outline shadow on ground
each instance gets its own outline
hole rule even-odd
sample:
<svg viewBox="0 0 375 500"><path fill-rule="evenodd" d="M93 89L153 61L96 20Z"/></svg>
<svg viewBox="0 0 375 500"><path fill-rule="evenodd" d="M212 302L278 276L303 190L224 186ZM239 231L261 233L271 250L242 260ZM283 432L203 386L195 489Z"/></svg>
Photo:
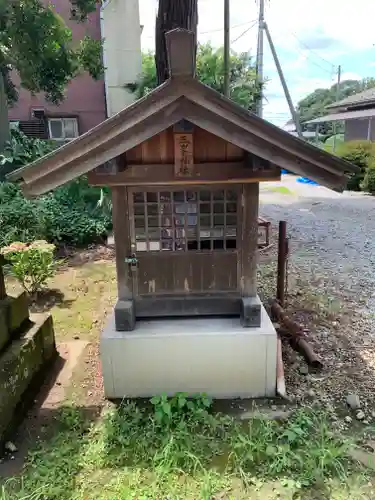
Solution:
<svg viewBox="0 0 375 500"><path fill-rule="evenodd" d="M56 306L62 309L66 309L71 307L75 301L75 300L65 298L65 294L59 289L44 289L39 291L36 297L31 300L30 307L32 313L38 313L47 312Z"/></svg>

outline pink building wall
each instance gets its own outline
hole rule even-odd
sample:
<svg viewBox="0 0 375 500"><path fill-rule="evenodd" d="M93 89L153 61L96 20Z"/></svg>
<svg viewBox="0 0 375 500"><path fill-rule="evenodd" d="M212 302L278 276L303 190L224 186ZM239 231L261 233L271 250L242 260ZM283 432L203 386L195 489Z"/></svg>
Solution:
<svg viewBox="0 0 375 500"><path fill-rule="evenodd" d="M19 89L19 97L18 101L9 111L9 120L28 120L32 118L31 111L34 108L44 108L47 115L53 115L57 117L62 117L68 115L78 115L79 131L80 135L104 120L106 116L105 97L105 89L104 78L98 81L93 80L88 74L82 74L75 78L68 86L66 90L66 98L60 105L56 106L46 101L42 95L32 96L29 92L24 89ZM88 20L84 23L80 23L70 20L70 12L71 4L69 0L54 0L53 4L57 13L64 19L66 24L72 29L73 39L78 40L83 39L85 35L89 35L96 39L100 39L100 13L99 9L94 13L90 15ZM16 84L20 80L16 77L14 80Z"/></svg>

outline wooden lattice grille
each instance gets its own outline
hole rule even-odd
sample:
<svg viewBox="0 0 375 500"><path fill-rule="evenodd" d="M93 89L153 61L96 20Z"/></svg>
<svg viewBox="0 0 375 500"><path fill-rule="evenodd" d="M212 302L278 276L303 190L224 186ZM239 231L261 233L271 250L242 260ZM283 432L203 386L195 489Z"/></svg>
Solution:
<svg viewBox="0 0 375 500"><path fill-rule="evenodd" d="M237 193L233 190L226 190L220 190L141 192L133 193L133 199L136 245L137 252L168 251L208 251L233 250L237 248Z"/></svg>

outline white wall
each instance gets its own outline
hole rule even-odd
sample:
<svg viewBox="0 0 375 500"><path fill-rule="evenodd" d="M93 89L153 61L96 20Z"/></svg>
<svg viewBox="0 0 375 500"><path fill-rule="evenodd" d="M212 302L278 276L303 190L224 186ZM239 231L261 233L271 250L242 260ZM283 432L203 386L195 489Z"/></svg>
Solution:
<svg viewBox="0 0 375 500"><path fill-rule="evenodd" d="M108 0L101 6L101 29L103 41L103 57L105 69L105 77L107 108L108 117L119 112L135 100L134 95L123 87L128 83L134 83L139 77L141 73L141 31L138 0Z"/></svg>

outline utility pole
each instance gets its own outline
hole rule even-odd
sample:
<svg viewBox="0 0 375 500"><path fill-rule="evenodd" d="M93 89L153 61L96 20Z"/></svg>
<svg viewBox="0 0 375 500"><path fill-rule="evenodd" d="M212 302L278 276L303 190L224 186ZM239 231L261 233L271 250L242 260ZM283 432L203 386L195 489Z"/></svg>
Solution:
<svg viewBox="0 0 375 500"><path fill-rule="evenodd" d="M264 39L263 35L264 25L264 0L259 0L260 4L259 5L258 32L257 52L256 67L257 82L261 86L259 99L257 103L256 109L256 113L259 117L263 117L263 84L264 78L263 74L264 56Z"/></svg>
<svg viewBox="0 0 375 500"><path fill-rule="evenodd" d="M336 102L339 101L340 95L341 72L341 65L338 66L337 78L336 97ZM333 153L335 153L336 147L336 131L337 123L335 120L333 123Z"/></svg>
<svg viewBox="0 0 375 500"><path fill-rule="evenodd" d="M289 91L276 51L271 35L266 22L263 22L263 25L268 41L275 63L279 76L284 92L287 101L296 129L299 138L303 139L303 136L298 114L295 109Z"/></svg>
<svg viewBox="0 0 375 500"><path fill-rule="evenodd" d="M229 98L230 95L230 0L224 0L224 95Z"/></svg>

